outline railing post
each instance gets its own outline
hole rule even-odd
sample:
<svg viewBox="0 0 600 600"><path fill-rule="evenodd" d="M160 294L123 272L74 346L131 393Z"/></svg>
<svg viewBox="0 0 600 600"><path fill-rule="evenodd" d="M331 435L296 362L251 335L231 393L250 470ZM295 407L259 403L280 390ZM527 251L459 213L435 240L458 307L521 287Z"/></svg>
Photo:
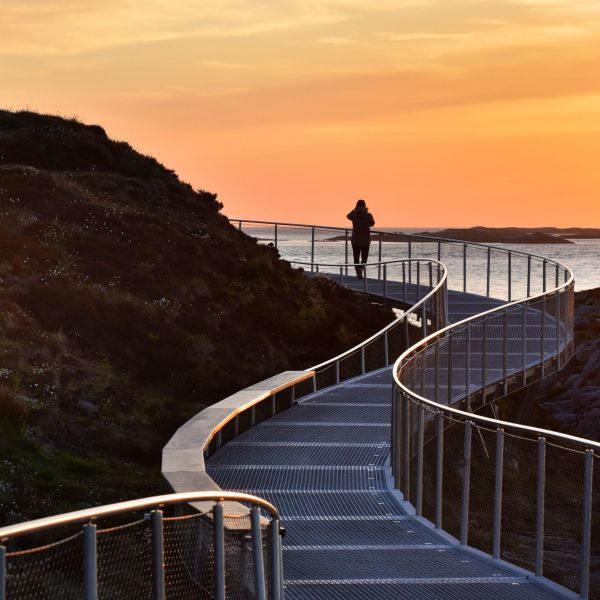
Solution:
<svg viewBox="0 0 600 600"><path fill-rule="evenodd" d="M317 390L317 385L316 376L317 374L316 371L312 379L312 390L314 394Z"/></svg>
<svg viewBox="0 0 600 600"><path fill-rule="evenodd" d="M422 315L421 315L423 338L427 337L427 320L426 305L426 301L421 307L421 309Z"/></svg>
<svg viewBox="0 0 600 600"><path fill-rule="evenodd" d="M531 297L531 255L528 255L527 260L527 297Z"/></svg>
<svg viewBox="0 0 600 600"><path fill-rule="evenodd" d="M470 382L471 362L471 322L467 322L466 349L466 379L465 383L466 391L465 389L466 395L467 411L471 412L470 392L470 388L471 380Z"/></svg>
<svg viewBox="0 0 600 600"><path fill-rule="evenodd" d="M402 282L403 290L403 302L406 303L406 264L404 261L402 264L402 278L403 284ZM412 263L409 263L409 273L410 271L410 264Z"/></svg>
<svg viewBox="0 0 600 600"><path fill-rule="evenodd" d="M507 369L508 371L508 310L506 307L503 312L503 325L502 355L503 380L503 389L505 396L508 391Z"/></svg>
<svg viewBox="0 0 600 600"><path fill-rule="evenodd" d="M453 335L450 330L448 340L448 353L447 376L447 402L448 406L451 406L452 402L453 371L452 367L453 363Z"/></svg>
<svg viewBox="0 0 600 600"><path fill-rule="evenodd" d="M408 318L404 317L404 331L406 344L406 348L404 349L408 349L411 345L410 342L409 325Z"/></svg>
<svg viewBox="0 0 600 600"><path fill-rule="evenodd" d="M556 291L555 304L556 337L556 347L557 367L558 371L561 367L561 351L560 340L561 320L560 291Z"/></svg>
<svg viewBox="0 0 600 600"><path fill-rule="evenodd" d="M395 419L394 424L394 433L392 441L393 455L394 479L396 489L400 489L402 482L402 450L403 446L402 437L402 404L400 388L394 383L393 395L392 398L394 405L395 412L394 415Z"/></svg>
<svg viewBox="0 0 600 600"><path fill-rule="evenodd" d="M528 311L527 305L523 304L522 307L522 370L523 386L525 386L527 382L527 309Z"/></svg>
<svg viewBox="0 0 600 600"><path fill-rule="evenodd" d="M238 230L241 231L242 231L242 223L241 219L238 223Z"/></svg>
<svg viewBox="0 0 600 600"><path fill-rule="evenodd" d="M545 259L543 262L543 291L545 294L547 287L547 262Z"/></svg>
<svg viewBox="0 0 600 600"><path fill-rule="evenodd" d="M463 476L462 501L461 514L460 541L461 545L466 545L468 541L469 498L470 488L470 473L471 451L471 433L472 425L470 421L466 421L464 431L464 446L463 455L464 459Z"/></svg>
<svg viewBox="0 0 600 600"><path fill-rule="evenodd" d="M311 273L314 269L314 264L315 244L315 228L314 225L311 229Z"/></svg>
<svg viewBox="0 0 600 600"><path fill-rule="evenodd" d="M6 600L6 579L7 575L6 554L6 547L0 544L0 600Z"/></svg>
<svg viewBox="0 0 600 600"><path fill-rule="evenodd" d="M262 540L262 534L260 518L260 511L258 507L254 506L251 510L251 532L253 563L254 589L256 600L266 600L266 595L264 569L264 564Z"/></svg>
<svg viewBox="0 0 600 600"><path fill-rule="evenodd" d="M152 563L153 583L152 588L153 592L152 596L153 600L165 600L165 574L163 516L162 510L155 510L150 513L151 517L152 555Z"/></svg>
<svg viewBox="0 0 600 600"><path fill-rule="evenodd" d="M486 391L487 369L487 315L485 315L482 324L482 402L485 402Z"/></svg>
<svg viewBox="0 0 600 600"><path fill-rule="evenodd" d="M435 344L434 357L434 401L439 404L439 382L440 384L439 377L439 344L436 340Z"/></svg>
<svg viewBox="0 0 600 600"><path fill-rule="evenodd" d="M335 363L335 376L336 384L339 384L340 382L340 362L338 359Z"/></svg>
<svg viewBox="0 0 600 600"><path fill-rule="evenodd" d="M384 299L387 299L387 264L383 264L383 293Z"/></svg>
<svg viewBox="0 0 600 600"><path fill-rule="evenodd" d="M365 350L365 348L363 345L361 348L361 373L364 375L366 372Z"/></svg>
<svg viewBox="0 0 600 600"><path fill-rule="evenodd" d="M544 295L542 299L541 324L540 349L541 371L541 376L544 377L545 371L544 363L545 357L545 337L546 303L546 298Z"/></svg>
<svg viewBox="0 0 600 600"><path fill-rule="evenodd" d="M558 262L555 266L555 287L558 288L559 284L559 278L560 280L559 273L559 265Z"/></svg>
<svg viewBox="0 0 600 600"><path fill-rule="evenodd" d="M84 560L84 596L85 600L98 600L97 562L97 530L95 524L90 523L83 526Z"/></svg>
<svg viewBox="0 0 600 600"><path fill-rule="evenodd" d="M433 289L433 278L432 263L430 260L428 264L429 276L429 285L430 291L432 287Z"/></svg>
<svg viewBox="0 0 600 600"><path fill-rule="evenodd" d="M420 270L420 262L417 262L416 266L417 274L417 301L419 301L421 293Z"/></svg>
<svg viewBox="0 0 600 600"><path fill-rule="evenodd" d="M544 534L545 493L545 437L539 437L537 447L537 477L536 500L536 548L535 571L535 576L543 576L543 570Z"/></svg>
<svg viewBox="0 0 600 600"><path fill-rule="evenodd" d="M402 420L403 420L403 433L402 437L403 447L403 486L402 493L407 501L409 497L410 473L410 420L409 422L410 414L410 401L408 397L405 397L403 406L404 412Z"/></svg>
<svg viewBox="0 0 600 600"><path fill-rule="evenodd" d="M463 292L465 292L466 294L467 288L467 244L463 244Z"/></svg>
<svg viewBox="0 0 600 600"><path fill-rule="evenodd" d="M378 280L382 279L381 278L381 271L382 251L382 235L383 234L379 233L378 256Z"/></svg>
<svg viewBox="0 0 600 600"><path fill-rule="evenodd" d="M346 276L348 276L348 272L349 252L349 231L345 229L345 272Z"/></svg>
<svg viewBox="0 0 600 600"><path fill-rule="evenodd" d="M225 565L225 549L224 526L224 510L222 502L217 502L213 507L213 533L214 565L215 570L214 581L214 596L215 600L226 600Z"/></svg>
<svg viewBox="0 0 600 600"><path fill-rule="evenodd" d="M588 449L585 453L584 466L584 480L583 501L582 524L582 552L580 582L580 597L586 599L589 597L589 579L591 552L591 536L592 514L593 482L593 450Z"/></svg>
<svg viewBox="0 0 600 600"><path fill-rule="evenodd" d="M435 526L438 530L442 528L443 509L443 459L444 453L443 449L444 439L444 429L443 414L439 412L436 419L436 477L435 492L436 496L435 507Z"/></svg>
<svg viewBox="0 0 600 600"><path fill-rule="evenodd" d="M441 261L441 243L439 240L437 243L437 259L440 263Z"/></svg>
<svg viewBox="0 0 600 600"><path fill-rule="evenodd" d="M504 446L504 432L501 428L496 430L496 452L495 475L494 501L493 534L493 549L492 556L497 559L500 558L501 536L502 503L503 495L503 480Z"/></svg>
<svg viewBox="0 0 600 600"><path fill-rule="evenodd" d="M510 302L512 299L512 254L509 250L508 255L508 301Z"/></svg>
<svg viewBox="0 0 600 600"><path fill-rule="evenodd" d="M270 531L271 568L270 575L271 596L272 600L281 600L282 596L282 586L281 575L282 571L280 545L281 544L280 529L280 523L279 519L272 519L269 527Z"/></svg>
<svg viewBox="0 0 600 600"><path fill-rule="evenodd" d="M417 441L417 475L416 486L417 484L416 493L416 516L422 516L422 501L423 479L423 457L424 435L424 407L420 404L418 408Z"/></svg>
<svg viewBox="0 0 600 600"><path fill-rule="evenodd" d="M408 244L408 257L409 261L412 259L412 243L409 239ZM409 282L412 282L412 263L409 262L409 278Z"/></svg>
<svg viewBox="0 0 600 600"><path fill-rule="evenodd" d="M389 346L388 331L384 331L384 353L385 367L389 366Z"/></svg>
<svg viewBox="0 0 600 600"><path fill-rule="evenodd" d="M271 416L274 416L276 413L276 400L277 394L275 393L274 392L271 396L270 401L271 407L270 405L271 412Z"/></svg>
<svg viewBox="0 0 600 600"><path fill-rule="evenodd" d="M487 252L487 266L486 287L486 296L489 297L490 295L490 291L491 269L491 249L492 248L488 247Z"/></svg>
<svg viewBox="0 0 600 600"><path fill-rule="evenodd" d="M275 224L274 227L274 245L277 250L278 247L278 224Z"/></svg>
<svg viewBox="0 0 600 600"><path fill-rule="evenodd" d="M343 287L344 284L344 266L342 265L340 265L340 282Z"/></svg>

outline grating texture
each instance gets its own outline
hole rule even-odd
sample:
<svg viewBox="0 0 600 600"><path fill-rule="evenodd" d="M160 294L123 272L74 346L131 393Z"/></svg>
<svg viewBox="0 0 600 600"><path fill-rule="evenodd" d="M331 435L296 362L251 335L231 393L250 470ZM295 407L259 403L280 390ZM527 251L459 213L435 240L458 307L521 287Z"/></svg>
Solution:
<svg viewBox="0 0 600 600"><path fill-rule="evenodd" d="M29 600L33 598L38 598L46 600L78 600L83 597L83 575L81 567L83 563L83 537L80 533L64 540L28 551L15 552L7 554L7 572L6 593L9 600Z"/></svg>
<svg viewBox="0 0 600 600"><path fill-rule="evenodd" d="M99 596L117 600L138 599L152 599L152 548L150 526L150 521L143 519L126 525L97 531L97 559Z"/></svg>
<svg viewBox="0 0 600 600"><path fill-rule="evenodd" d="M336 600L340 598L347 600L362 600L366 599L391 600L480 600L485 598L509 600L546 600L560 597L520 578L520 580L501 582L492 580L481 582L450 581L434 582L371 583L332 583L324 585L287 585L285 591L285 600Z"/></svg>
<svg viewBox="0 0 600 600"><path fill-rule="evenodd" d="M223 489L234 489L238 491L261 490L297 490L320 491L326 490L365 491L385 488L383 470L369 467L298 467L294 468L286 467L245 466L221 467L210 467L210 475Z"/></svg>
<svg viewBox="0 0 600 600"><path fill-rule="evenodd" d="M271 442L307 443L320 442L343 443L350 439L355 443L390 443L391 428L390 424L379 425L366 427L360 424L350 424L342 426L338 424L324 423L298 424L274 423L267 421L247 431L235 439L236 442L252 442L256 443Z"/></svg>

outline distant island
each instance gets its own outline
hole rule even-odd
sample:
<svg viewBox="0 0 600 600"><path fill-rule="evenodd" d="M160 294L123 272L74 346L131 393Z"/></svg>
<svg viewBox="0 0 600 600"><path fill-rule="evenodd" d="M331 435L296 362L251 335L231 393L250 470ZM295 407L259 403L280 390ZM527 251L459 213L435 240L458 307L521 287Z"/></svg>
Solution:
<svg viewBox="0 0 600 600"><path fill-rule="evenodd" d="M446 229L432 232L426 231L418 232L409 236L401 231L391 233L373 234L372 241L395 242L402 241L427 241L425 237L420 240L419 236L437 237L480 243L529 244L572 244L574 239L600 239L600 229L594 228L556 228L552 227L530 228L520 228L516 227L504 228L492 228L480 226L469 228ZM340 241L345 240L344 234L327 239L327 241Z"/></svg>

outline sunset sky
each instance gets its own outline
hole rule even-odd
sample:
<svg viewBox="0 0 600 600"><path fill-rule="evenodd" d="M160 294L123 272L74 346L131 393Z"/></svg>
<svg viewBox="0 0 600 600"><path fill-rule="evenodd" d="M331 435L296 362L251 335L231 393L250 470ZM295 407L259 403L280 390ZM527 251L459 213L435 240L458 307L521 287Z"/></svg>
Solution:
<svg viewBox="0 0 600 600"><path fill-rule="evenodd" d="M358 197L367 199L379 226L600 226L600 0L143 0L0 0L0 106L55 113L102 125L111 137L128 141L140 152L151 154L195 186L217 192L229 217L340 224Z"/></svg>

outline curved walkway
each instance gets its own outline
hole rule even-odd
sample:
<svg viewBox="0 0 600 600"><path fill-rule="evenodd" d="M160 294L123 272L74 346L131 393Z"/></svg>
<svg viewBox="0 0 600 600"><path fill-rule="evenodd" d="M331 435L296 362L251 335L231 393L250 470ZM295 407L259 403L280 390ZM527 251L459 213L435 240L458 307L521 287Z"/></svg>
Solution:
<svg viewBox="0 0 600 600"><path fill-rule="evenodd" d="M287 532L284 542L284 566L285 594L287 599L370 598L478 598L533 599L572 597L560 588L543 585L529 573L464 546L424 520L413 516L415 511L392 489L387 466L390 444L392 375L390 367L323 390L306 397L295 406L258 425L232 440L211 456L207 463L209 475L224 489L256 493L272 502L279 508ZM493 299L450 291L448 303L450 321L455 322L504 303ZM351 286L355 278L346 278Z"/></svg>

